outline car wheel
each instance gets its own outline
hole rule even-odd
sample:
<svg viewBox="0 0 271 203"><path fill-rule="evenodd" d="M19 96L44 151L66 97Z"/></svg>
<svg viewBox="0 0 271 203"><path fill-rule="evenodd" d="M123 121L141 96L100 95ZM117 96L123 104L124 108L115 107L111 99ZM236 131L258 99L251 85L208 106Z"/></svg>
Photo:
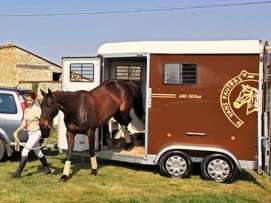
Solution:
<svg viewBox="0 0 271 203"><path fill-rule="evenodd" d="M203 178L217 182L221 182L226 183L232 182L236 177L239 171L237 166L232 159L225 155L221 154L211 154L204 158L204 159L201 164L201 169L203 177Z"/></svg>
<svg viewBox="0 0 271 203"><path fill-rule="evenodd" d="M169 177L182 178L187 177L190 175L192 168L192 162L190 156L183 152L179 151L170 151L166 153L160 158L159 164L160 172L161 174Z"/></svg>
<svg viewBox="0 0 271 203"><path fill-rule="evenodd" d="M6 151L4 143L0 138L0 161L3 161L5 159L6 155Z"/></svg>

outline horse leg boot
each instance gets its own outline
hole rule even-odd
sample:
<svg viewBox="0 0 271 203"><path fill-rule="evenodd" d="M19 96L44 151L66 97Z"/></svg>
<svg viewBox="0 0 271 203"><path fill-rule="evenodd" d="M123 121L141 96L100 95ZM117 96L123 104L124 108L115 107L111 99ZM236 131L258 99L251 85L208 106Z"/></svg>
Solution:
<svg viewBox="0 0 271 203"><path fill-rule="evenodd" d="M91 167L91 173L89 174L96 176L97 174L97 163L96 156L92 156L94 157L90 157Z"/></svg>
<svg viewBox="0 0 271 203"><path fill-rule="evenodd" d="M25 166L27 162L28 158L29 157L23 156L22 156L18 167L16 171L15 172L11 172L11 176L14 178L18 178L20 177Z"/></svg>
<svg viewBox="0 0 271 203"><path fill-rule="evenodd" d="M64 167L63 174L60 178L60 181L65 182L68 180L71 174L71 161L72 151L74 147L74 138L75 134L68 130L67 131L66 135L67 139L68 147L67 153L66 160Z"/></svg>
<svg viewBox="0 0 271 203"><path fill-rule="evenodd" d="M89 149L90 158L91 168L90 166L91 170L90 175L92 175L96 176L97 174L97 162L95 154L95 129L89 129L88 133Z"/></svg>
<svg viewBox="0 0 271 203"><path fill-rule="evenodd" d="M42 162L43 170L46 175L51 173L51 169L49 167L46 159L44 155L41 159L40 157L41 164Z"/></svg>

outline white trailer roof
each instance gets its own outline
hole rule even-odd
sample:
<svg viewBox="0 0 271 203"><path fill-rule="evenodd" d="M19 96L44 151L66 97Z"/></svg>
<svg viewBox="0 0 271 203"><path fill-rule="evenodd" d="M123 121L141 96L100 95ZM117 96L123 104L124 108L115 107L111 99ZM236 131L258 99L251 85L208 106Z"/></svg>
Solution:
<svg viewBox="0 0 271 203"><path fill-rule="evenodd" d="M223 41L146 41L124 42L106 43L99 47L98 54L103 56L110 55L116 55L139 54L200 54L258 54L262 52L262 46L261 41L257 40L227 40Z"/></svg>

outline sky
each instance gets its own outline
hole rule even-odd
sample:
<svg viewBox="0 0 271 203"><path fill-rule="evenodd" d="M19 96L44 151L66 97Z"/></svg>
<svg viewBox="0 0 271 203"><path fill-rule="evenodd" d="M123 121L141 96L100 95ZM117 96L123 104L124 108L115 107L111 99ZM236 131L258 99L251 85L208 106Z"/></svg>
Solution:
<svg viewBox="0 0 271 203"><path fill-rule="evenodd" d="M21 47L35 53L56 63L61 65L61 57L72 56L96 56L98 47L107 42L138 41L154 41L161 40L165 41L186 40L211 40L254 39L266 40L271 39L271 1L267 4L222 7L195 9L185 9L151 12L140 12L112 14L92 14L101 11L107 12L119 10L123 11L128 10L178 8L188 8L209 5L254 2L259 2L265 0L45 0L7 0L0 2L0 45L8 42L12 42ZM84 12L92 13L91 15L62 15L40 16L10 16L20 14L48 14L79 13Z"/></svg>

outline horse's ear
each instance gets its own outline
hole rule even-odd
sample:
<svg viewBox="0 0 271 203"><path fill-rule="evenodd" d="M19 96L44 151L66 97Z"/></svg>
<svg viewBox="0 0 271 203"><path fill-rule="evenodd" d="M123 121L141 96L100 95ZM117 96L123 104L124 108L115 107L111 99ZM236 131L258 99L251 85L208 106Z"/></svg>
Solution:
<svg viewBox="0 0 271 203"><path fill-rule="evenodd" d="M48 88L48 95L51 96L52 96L52 90L51 92L50 88Z"/></svg>
<svg viewBox="0 0 271 203"><path fill-rule="evenodd" d="M42 95L43 96L47 95L46 94L41 88L40 91Z"/></svg>

